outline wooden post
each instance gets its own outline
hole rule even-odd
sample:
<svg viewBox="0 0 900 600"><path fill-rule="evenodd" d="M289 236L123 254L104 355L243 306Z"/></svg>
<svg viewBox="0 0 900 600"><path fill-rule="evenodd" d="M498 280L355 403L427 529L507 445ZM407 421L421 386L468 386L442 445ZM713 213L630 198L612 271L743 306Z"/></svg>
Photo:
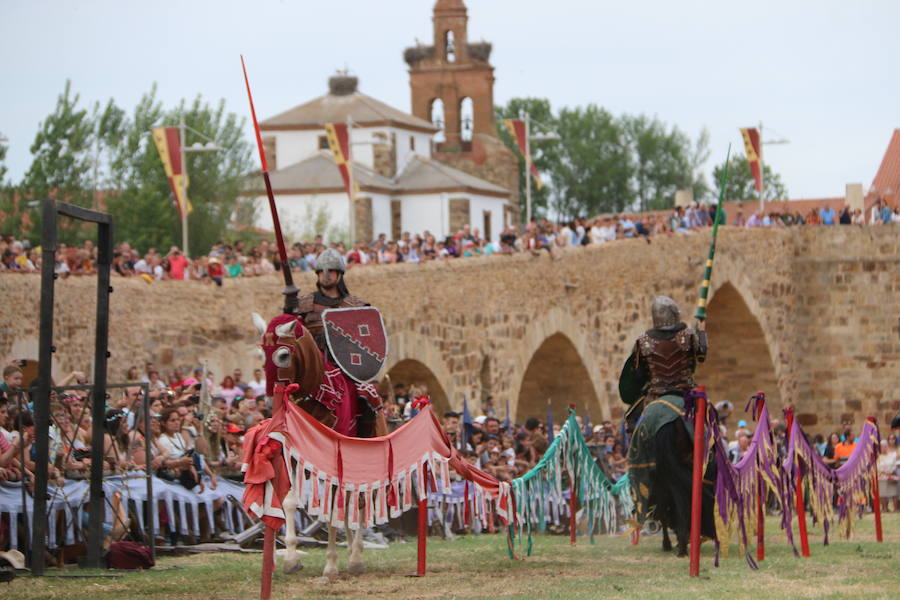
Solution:
<svg viewBox="0 0 900 600"><path fill-rule="evenodd" d="M573 468L570 474L570 517L569 521L570 533L570 546L576 546L576 511L577 481L576 467L573 463ZM569 404L569 409L574 412L575 406L574 404Z"/></svg>
<svg viewBox="0 0 900 600"><path fill-rule="evenodd" d="M877 542L883 542L882 517L880 503L880 486L878 478L877 466L873 471L872 478L873 511L874 513L876 538ZM875 417L868 417L867 420L871 422L877 428L877 422ZM876 461L881 449L876 446L875 451Z"/></svg>
<svg viewBox="0 0 900 600"><path fill-rule="evenodd" d="M267 600L271 597L272 585L272 581L275 564L275 530L267 525L264 529L263 564L262 569L262 576L260 596L260 600Z"/></svg>
<svg viewBox="0 0 900 600"><path fill-rule="evenodd" d="M706 399L705 388L697 387L698 393L695 399L693 463L692 496L691 507L690 558L689 573L691 577L699 577L701 520L702 510L702 484L705 447L705 433Z"/></svg>
<svg viewBox="0 0 900 600"><path fill-rule="evenodd" d="M638 545L640 541L640 529L636 527L636 528L632 530L631 535L631 544L634 545Z"/></svg>
<svg viewBox="0 0 900 600"><path fill-rule="evenodd" d="M762 476L758 476L757 513L757 560L762 562L765 558L765 507L767 496L767 490ZM753 404L753 409L754 419L759 427L759 421L765 401L765 393L761 391L755 395L756 400Z"/></svg>
<svg viewBox="0 0 900 600"><path fill-rule="evenodd" d="M765 558L765 545L764 541L765 515L765 504L766 496L764 484L762 477L758 476L757 511L757 560L762 562Z"/></svg>
<svg viewBox="0 0 900 600"><path fill-rule="evenodd" d="M798 527L801 544L801 555L806 558L810 557L807 526L805 511L805 506L803 492L803 477L798 465L798 470L796 478L796 509L798 520ZM785 409L786 420L788 429L788 436L790 436L792 431L795 416L793 407L789 407Z"/></svg>
<svg viewBox="0 0 900 600"><path fill-rule="evenodd" d="M417 567L416 576L420 577L425 575L426 567L427 535L427 510L428 476L428 467L426 462L420 474L424 479L422 487L425 491L422 498L419 499L418 506L418 514Z"/></svg>

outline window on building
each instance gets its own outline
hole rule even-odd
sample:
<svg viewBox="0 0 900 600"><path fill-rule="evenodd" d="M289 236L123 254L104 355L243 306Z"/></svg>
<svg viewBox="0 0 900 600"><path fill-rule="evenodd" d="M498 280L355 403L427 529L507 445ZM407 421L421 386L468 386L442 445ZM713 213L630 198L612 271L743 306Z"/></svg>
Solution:
<svg viewBox="0 0 900 600"><path fill-rule="evenodd" d="M409 150L411 151L415 151L415 137L411 135L409 139Z"/></svg>
<svg viewBox="0 0 900 600"><path fill-rule="evenodd" d="M326 135L318 136L318 150L328 150L330 149L327 137Z"/></svg>
<svg viewBox="0 0 900 600"><path fill-rule="evenodd" d="M451 63L455 62L455 44L454 33L452 30L448 30L445 34L444 43L445 41L445 58L447 62Z"/></svg>
<svg viewBox="0 0 900 600"><path fill-rule="evenodd" d="M466 97L461 100L459 112L460 118L460 129L461 140L464 142L471 142L474 128L474 113L473 102L471 98Z"/></svg>
<svg viewBox="0 0 900 600"><path fill-rule="evenodd" d="M436 143L444 142L446 138L444 133L445 127L445 119L444 106L443 102L439 97L431 101L431 122L441 130L435 134L434 139Z"/></svg>
<svg viewBox="0 0 900 600"><path fill-rule="evenodd" d="M492 213L488 210L483 210L483 231L484 239L490 241L492 238L492 226L491 228L492 221L491 217Z"/></svg>

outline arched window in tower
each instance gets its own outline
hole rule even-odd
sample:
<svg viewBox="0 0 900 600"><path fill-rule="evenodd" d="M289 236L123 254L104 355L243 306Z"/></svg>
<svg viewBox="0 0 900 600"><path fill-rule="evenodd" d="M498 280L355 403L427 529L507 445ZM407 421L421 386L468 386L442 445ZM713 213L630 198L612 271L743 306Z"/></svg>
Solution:
<svg viewBox="0 0 900 600"><path fill-rule="evenodd" d="M456 55L455 48L455 44L454 33L451 29L445 32L444 40L445 56L445 60L450 63L455 62Z"/></svg>
<svg viewBox="0 0 900 600"><path fill-rule="evenodd" d="M474 113L473 102L471 98L465 97L460 102L459 112L460 120L460 127L459 129L462 142L471 142L474 129Z"/></svg>
<svg viewBox="0 0 900 600"><path fill-rule="evenodd" d="M441 130L435 134L433 139L435 143L441 143L446 140L445 131L445 115L443 102L439 97L431 101L430 115L432 124L433 124Z"/></svg>

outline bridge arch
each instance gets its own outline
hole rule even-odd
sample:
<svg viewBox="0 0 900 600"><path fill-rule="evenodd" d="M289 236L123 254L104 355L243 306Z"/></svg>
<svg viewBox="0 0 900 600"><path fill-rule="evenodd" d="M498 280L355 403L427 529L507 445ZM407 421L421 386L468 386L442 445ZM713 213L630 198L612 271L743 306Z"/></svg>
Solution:
<svg viewBox="0 0 900 600"><path fill-rule="evenodd" d="M545 418L547 399L551 400L555 420L560 418L568 404L574 403L578 413L583 414L586 409L592 414L592 418L610 419L609 402L601 401L597 391L601 389L599 360L585 359L592 355L586 331L570 314L560 309L553 310L532 322L522 343L522 351L515 356L517 364L513 372L521 375L512 383L508 392L513 403L512 417L519 422L530 416Z"/></svg>
<svg viewBox="0 0 900 600"><path fill-rule="evenodd" d="M711 401L717 403L724 400L732 402L735 412L743 417L743 407L750 396L759 391L765 391L771 414L778 415L783 403L779 380L778 364L773 360L772 343L762 320L757 315L760 309L754 298L743 292L729 280L719 283L712 295L707 308L708 318L707 327L710 349L709 359L698 368L697 380L707 388ZM732 427L737 420L733 418L729 423ZM752 311L755 305L757 312Z"/></svg>
<svg viewBox="0 0 900 600"><path fill-rule="evenodd" d="M455 406L454 400L456 392L454 381L438 347L433 340L412 332L402 332L389 338L389 357L383 372L390 376L393 385L399 382L407 384L423 384L427 386L436 411L442 413Z"/></svg>

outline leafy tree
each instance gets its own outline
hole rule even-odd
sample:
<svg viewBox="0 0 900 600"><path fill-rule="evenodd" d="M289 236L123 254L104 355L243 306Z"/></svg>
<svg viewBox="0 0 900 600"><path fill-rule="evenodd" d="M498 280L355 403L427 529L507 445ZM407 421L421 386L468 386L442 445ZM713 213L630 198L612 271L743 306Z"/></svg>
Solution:
<svg viewBox="0 0 900 600"><path fill-rule="evenodd" d="M758 199L758 194L755 187L755 181L745 156L741 154L735 154L730 157L728 172L728 179L725 189L725 201L745 201ZM782 200L788 198L788 192L779 174L773 172L769 166L763 163L763 196L766 201ZM714 168L713 175L717 196L721 189L722 172L725 166L724 162Z"/></svg>
<svg viewBox="0 0 900 600"><path fill-rule="evenodd" d="M496 107L497 127L500 138L515 154L519 161L519 197L520 213L524 219L526 212L525 160L513 138L503 123L504 119L520 119L523 112L527 112L531 121L531 130L532 136L546 129L548 133L556 128L556 118L553 114L549 100L538 98L513 98L504 106ZM531 191L533 217L543 215L547 209L553 188L553 184L545 175L550 174L553 167L559 163L560 158L559 143L546 139L545 141L531 141L530 150L535 167L542 173L543 187L539 190L533 184Z"/></svg>
<svg viewBox="0 0 900 600"><path fill-rule="evenodd" d="M669 208L673 204L675 192L679 189L691 188L693 184L690 161L691 142L688 137L676 127L668 129L667 125L655 117L651 118L644 115L622 117L623 126L631 151L634 162L634 186L640 210Z"/></svg>
<svg viewBox="0 0 900 600"><path fill-rule="evenodd" d="M560 161L550 169L555 188L554 206L563 218L581 215L620 211L631 204L634 196L631 183L632 173L625 131L621 121L603 108L591 104L583 108L561 109L557 121L557 133L561 136Z"/></svg>
<svg viewBox="0 0 900 600"><path fill-rule="evenodd" d="M32 164L22 180L20 202L27 202L27 208L19 209L26 213L33 229L26 235L34 244L40 239L40 204L46 196L88 208L93 206L94 196L90 179L92 165L90 150L95 138L92 120L87 110L78 106L80 96L72 92L71 83L67 79L63 93L59 95L54 112L41 123L30 150L33 156ZM88 234L88 225L72 219L60 219L60 241L73 243Z"/></svg>
<svg viewBox="0 0 900 600"><path fill-rule="evenodd" d="M197 142L206 143L204 136L212 138L223 151L186 154L189 182L188 197L193 209L188 218L191 254L203 253L226 234L232 215L238 206L249 201L239 198L242 177L251 170L250 145L243 137L243 120L232 113L226 113L223 100L214 106L207 103L199 96L190 104L183 102L173 110L165 111L157 99L155 85L140 100L131 117L124 119L121 129L109 128L111 140L118 139L110 166L111 181L116 192L109 198L107 206L117 218L117 239L126 240L143 251L152 246L163 250L172 245L181 245L181 225L174 199L157 150L149 133L153 126L178 124L183 116L188 127L185 143L188 147ZM252 210L238 211L252 219Z"/></svg>

